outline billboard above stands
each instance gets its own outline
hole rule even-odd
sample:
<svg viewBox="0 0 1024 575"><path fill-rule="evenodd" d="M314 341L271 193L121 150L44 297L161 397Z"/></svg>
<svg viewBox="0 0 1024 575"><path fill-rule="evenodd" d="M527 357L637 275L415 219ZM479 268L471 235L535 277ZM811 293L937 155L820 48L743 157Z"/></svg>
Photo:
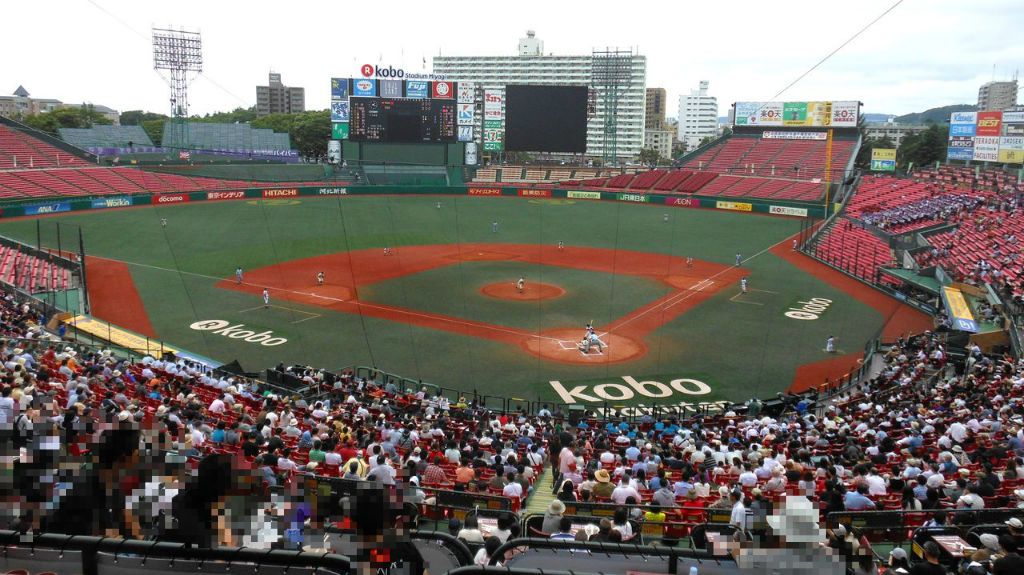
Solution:
<svg viewBox="0 0 1024 575"><path fill-rule="evenodd" d="M889 149L873 148L872 151L870 169L874 171L894 171L896 164L896 149Z"/></svg>
<svg viewBox="0 0 1024 575"><path fill-rule="evenodd" d="M736 102L734 125L760 126L821 127L856 128L859 110L859 101L811 101L809 102Z"/></svg>
<svg viewBox="0 0 1024 575"><path fill-rule="evenodd" d="M457 93L458 93L457 102L461 104L468 103L475 103L475 94L476 84L473 82L459 82Z"/></svg>
<svg viewBox="0 0 1024 575"><path fill-rule="evenodd" d="M332 123L332 138L335 140L344 140L349 138L349 133L350 131L348 123Z"/></svg>
<svg viewBox="0 0 1024 575"><path fill-rule="evenodd" d="M331 122L348 122L350 119L350 104L348 100L338 101L340 100L331 100Z"/></svg>
<svg viewBox="0 0 1024 575"><path fill-rule="evenodd" d="M404 83L402 80L378 80L378 88L379 96L383 98L399 98L403 97L404 93L403 89Z"/></svg>
<svg viewBox="0 0 1024 575"><path fill-rule="evenodd" d="M979 136L974 138L973 160L979 161L998 162L999 141L999 137L991 136Z"/></svg>
<svg viewBox="0 0 1024 575"><path fill-rule="evenodd" d="M1005 136L1000 138L999 144L998 161L1002 163L1024 163L1024 136Z"/></svg>
<svg viewBox="0 0 1024 575"><path fill-rule="evenodd" d="M953 323L954 329L974 333L978 333L978 326L969 306L960 290L950 287L943 287L941 291L941 296L946 308L948 314Z"/></svg>
<svg viewBox="0 0 1024 575"><path fill-rule="evenodd" d="M978 112L977 117L977 121L976 136L999 136L1001 130L1002 112L996 111L988 111L984 112Z"/></svg>
<svg viewBox="0 0 1024 575"><path fill-rule="evenodd" d="M503 91L497 90L486 90L484 94L484 106L483 117L484 121L504 120L504 95Z"/></svg>
<svg viewBox="0 0 1024 575"><path fill-rule="evenodd" d="M348 98L349 94L349 78L331 78L331 100L343 100Z"/></svg>
<svg viewBox="0 0 1024 575"><path fill-rule="evenodd" d="M974 149L972 145L971 147L951 147L947 148L947 160L974 160Z"/></svg>
<svg viewBox="0 0 1024 575"><path fill-rule="evenodd" d="M373 97L377 95L376 89L377 85L376 80L368 79L354 79L352 83L352 96Z"/></svg>
<svg viewBox="0 0 1024 575"><path fill-rule="evenodd" d="M976 124L977 118L977 112L955 112L951 114L950 121L951 124L970 124L972 125Z"/></svg>
<svg viewBox="0 0 1024 575"><path fill-rule="evenodd" d="M474 105L471 103L457 103L457 123L461 126L468 126L473 124L474 116Z"/></svg>
<svg viewBox="0 0 1024 575"><path fill-rule="evenodd" d="M474 142L474 135L473 126L469 125L470 126L458 126L458 142Z"/></svg>

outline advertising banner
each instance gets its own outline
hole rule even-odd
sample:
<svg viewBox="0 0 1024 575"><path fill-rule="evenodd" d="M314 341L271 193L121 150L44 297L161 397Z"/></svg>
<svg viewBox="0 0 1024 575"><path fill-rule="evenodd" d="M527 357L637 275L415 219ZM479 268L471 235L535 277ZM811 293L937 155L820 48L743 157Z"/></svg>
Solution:
<svg viewBox="0 0 1024 575"><path fill-rule="evenodd" d="M666 197L666 205L681 207L699 207L699 200L694 198L684 197Z"/></svg>
<svg viewBox="0 0 1024 575"><path fill-rule="evenodd" d="M331 100L343 100L349 97L349 78L331 78Z"/></svg>
<svg viewBox="0 0 1024 575"><path fill-rule="evenodd" d="M977 121L976 136L999 136L1001 129L1002 112L996 111L977 112Z"/></svg>
<svg viewBox="0 0 1024 575"><path fill-rule="evenodd" d="M485 119L483 123L484 129L503 129L504 125L503 120L487 120Z"/></svg>
<svg viewBox="0 0 1024 575"><path fill-rule="evenodd" d="M474 105L471 103L457 103L457 122L459 126L468 126L473 124L474 114Z"/></svg>
<svg viewBox="0 0 1024 575"><path fill-rule="evenodd" d="M285 189L268 189L262 190L262 196L265 198L277 198L296 197L300 194L297 188L287 188Z"/></svg>
<svg viewBox="0 0 1024 575"><path fill-rule="evenodd" d="M473 142L474 140L473 126L469 125L467 126L458 126L458 141L463 142Z"/></svg>
<svg viewBox="0 0 1024 575"><path fill-rule="evenodd" d="M859 106L859 101L835 101L831 103L831 126L839 128L846 127L856 127L858 122Z"/></svg>
<svg viewBox="0 0 1024 575"><path fill-rule="evenodd" d="M734 124L739 125L747 125L756 123L759 104L755 102L737 102L735 105L735 111Z"/></svg>
<svg viewBox="0 0 1024 575"><path fill-rule="evenodd" d="M547 198L551 197L551 190L547 189L518 189L517 192L518 196L523 197L540 197Z"/></svg>
<svg viewBox="0 0 1024 575"><path fill-rule="evenodd" d="M951 114L950 121L951 124L969 124L974 125L977 121L977 112L955 112Z"/></svg>
<svg viewBox="0 0 1024 575"><path fill-rule="evenodd" d="M973 137L956 136L951 138L950 136L948 145L951 147L968 148L973 148Z"/></svg>
<svg viewBox="0 0 1024 575"><path fill-rule="evenodd" d="M337 140L343 140L349 138L349 123L332 123L332 139Z"/></svg>
<svg viewBox="0 0 1024 575"><path fill-rule="evenodd" d="M828 126L831 122L831 102L807 102L807 119L808 125L817 126Z"/></svg>
<svg viewBox="0 0 1024 575"><path fill-rule="evenodd" d="M1002 122L1004 125L1009 124L1024 124L1024 111L1016 111L1012 112L1008 111L1002 112Z"/></svg>
<svg viewBox="0 0 1024 575"><path fill-rule="evenodd" d="M949 147L947 150L947 160L973 160L974 150L973 145L970 147Z"/></svg>
<svg viewBox="0 0 1024 575"><path fill-rule="evenodd" d="M978 326L968 305L961 291L951 287L943 287L941 293L942 299L945 305L950 318L952 319L954 328L963 331L974 333L978 332Z"/></svg>
<svg viewBox="0 0 1024 575"><path fill-rule="evenodd" d="M469 103L471 104L475 102L475 94L476 84L473 82L459 82L457 93L458 93L457 100L458 103Z"/></svg>
<svg viewBox="0 0 1024 575"><path fill-rule="evenodd" d="M783 106L783 125L802 126L808 125L808 102L785 102Z"/></svg>
<svg viewBox="0 0 1024 575"><path fill-rule="evenodd" d="M403 86L404 82L401 80L378 80L378 91L381 98L399 98L403 97Z"/></svg>
<svg viewBox="0 0 1024 575"><path fill-rule="evenodd" d="M827 140L827 132L802 132L780 131L766 131L762 133L762 139L780 139L803 140Z"/></svg>
<svg viewBox="0 0 1024 575"><path fill-rule="evenodd" d="M245 192L240 190L235 190L233 191L212 191L207 193L206 199L212 201L244 199L245 195Z"/></svg>
<svg viewBox="0 0 1024 575"><path fill-rule="evenodd" d="M478 162L478 148L476 142L469 142L465 147L465 161L466 165L476 165Z"/></svg>
<svg viewBox="0 0 1024 575"><path fill-rule="evenodd" d="M156 194L152 196L152 204L164 204L175 203L188 202L190 198L188 194L176 193L169 194Z"/></svg>
<svg viewBox="0 0 1024 575"><path fill-rule="evenodd" d="M999 141L999 137L991 136L979 136L974 138L973 160L978 161L987 161L994 162L998 161Z"/></svg>
<svg viewBox="0 0 1024 575"><path fill-rule="evenodd" d="M876 171L894 171L896 164L896 149L889 149L873 148L871 158L871 170Z"/></svg>
<svg viewBox="0 0 1024 575"><path fill-rule="evenodd" d="M976 130L975 124L950 124L950 136L969 137L975 136Z"/></svg>
<svg viewBox="0 0 1024 575"><path fill-rule="evenodd" d="M779 126L783 125L784 103L780 102L764 102L758 104L758 107L754 122L751 124L762 125L770 125Z"/></svg>
<svg viewBox="0 0 1024 575"><path fill-rule="evenodd" d="M503 92L499 90L486 90L484 94L484 121L504 120L503 106L504 96Z"/></svg>
<svg viewBox="0 0 1024 575"><path fill-rule="evenodd" d="M716 208L719 209L739 211L746 211L748 212L752 211L752 204L748 203L725 201L716 201Z"/></svg>
<svg viewBox="0 0 1024 575"><path fill-rule="evenodd" d="M485 151L499 151L503 150L504 130L498 129L484 129L483 145Z"/></svg>
<svg viewBox="0 0 1024 575"><path fill-rule="evenodd" d="M454 93L455 87L452 82L442 81L436 81L432 83L432 97L436 99L452 99L455 95Z"/></svg>
<svg viewBox="0 0 1024 575"><path fill-rule="evenodd" d="M617 201L624 201L640 203L644 203L648 202L648 196L644 194L626 193L618 193L616 197Z"/></svg>
<svg viewBox="0 0 1024 575"><path fill-rule="evenodd" d="M331 122L348 122L350 119L350 104L348 100L341 101L333 100L331 103Z"/></svg>
<svg viewBox="0 0 1024 575"><path fill-rule="evenodd" d="M782 215L805 217L808 215L808 210L804 208L797 208L786 206L777 206L773 205L769 207L769 213L773 214Z"/></svg>
<svg viewBox="0 0 1024 575"><path fill-rule="evenodd" d="M1024 135L1024 124L1010 124L1003 122L1003 134L1007 136L1019 136Z"/></svg>
<svg viewBox="0 0 1024 575"><path fill-rule="evenodd" d="M474 196L498 196L502 195L502 190L499 188L468 188L467 193Z"/></svg>
<svg viewBox="0 0 1024 575"><path fill-rule="evenodd" d="M132 205L132 198L129 196L120 196L116 197L97 198L92 200L92 209L99 209L121 207L127 207Z"/></svg>
<svg viewBox="0 0 1024 575"><path fill-rule="evenodd" d="M406 97L411 98L428 98L430 94L430 84L428 81L410 80L406 82Z"/></svg>
<svg viewBox="0 0 1024 575"><path fill-rule="evenodd" d="M1000 138L998 157L998 161L1004 163L1020 163L1024 162L1024 136L1005 136Z"/></svg>
<svg viewBox="0 0 1024 575"><path fill-rule="evenodd" d="M328 163L336 165L341 163L342 149L342 145L340 140L332 139L328 141L327 155Z"/></svg>
<svg viewBox="0 0 1024 575"><path fill-rule="evenodd" d="M28 206L25 207L25 215L37 215L57 213L70 211L70 202L58 202L56 203L52 203Z"/></svg>
<svg viewBox="0 0 1024 575"><path fill-rule="evenodd" d="M601 195L600 192L592 191L567 191L567 198L580 199L601 199Z"/></svg>
<svg viewBox="0 0 1024 575"><path fill-rule="evenodd" d="M123 348L148 353L161 353L165 352L177 353L177 350L151 338L139 336L125 330L114 327L107 322L93 319L83 315L79 315L63 321L69 325L80 331L99 336L103 339Z"/></svg>
<svg viewBox="0 0 1024 575"><path fill-rule="evenodd" d="M376 96L376 81L371 79L367 79L354 79L352 85L352 96L372 97Z"/></svg>

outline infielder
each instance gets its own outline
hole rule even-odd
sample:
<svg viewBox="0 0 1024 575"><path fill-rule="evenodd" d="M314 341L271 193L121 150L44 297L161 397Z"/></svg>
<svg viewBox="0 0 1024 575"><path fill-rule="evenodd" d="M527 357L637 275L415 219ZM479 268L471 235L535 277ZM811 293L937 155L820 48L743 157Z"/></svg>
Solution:
<svg viewBox="0 0 1024 575"><path fill-rule="evenodd" d="M735 256L735 264L736 266L740 266L742 261L742 257L741 253L737 252Z"/></svg>
<svg viewBox="0 0 1024 575"><path fill-rule="evenodd" d="M520 277L517 282L516 285L518 292L521 293L523 292L525 282L523 277Z"/></svg>
<svg viewBox="0 0 1024 575"><path fill-rule="evenodd" d="M321 272L318 272L316 277L317 283L317 285L322 286L324 283L325 275L323 271L319 271Z"/></svg>
<svg viewBox="0 0 1024 575"><path fill-rule="evenodd" d="M746 294L748 293L747 286L747 277L746 279L745 277L741 279L741 292L742 294Z"/></svg>
<svg viewBox="0 0 1024 575"><path fill-rule="evenodd" d="M265 309L269 308L269 293L267 288L264 288L262 294L264 303L264 307Z"/></svg>
<svg viewBox="0 0 1024 575"><path fill-rule="evenodd" d="M243 271L241 267L237 267L235 271L236 283L241 284L243 280Z"/></svg>

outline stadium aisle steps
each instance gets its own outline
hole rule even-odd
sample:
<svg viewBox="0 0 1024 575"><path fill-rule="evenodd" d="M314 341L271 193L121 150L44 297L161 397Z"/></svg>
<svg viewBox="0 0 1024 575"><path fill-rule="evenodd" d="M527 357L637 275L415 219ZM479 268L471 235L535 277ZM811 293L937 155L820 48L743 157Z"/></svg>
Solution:
<svg viewBox="0 0 1024 575"><path fill-rule="evenodd" d="M521 509L520 514L522 516L528 513L534 513L543 514L548 508L551 502L556 498L552 492L553 488L553 473L550 465L545 465L534 484L534 490L527 500L525 506Z"/></svg>

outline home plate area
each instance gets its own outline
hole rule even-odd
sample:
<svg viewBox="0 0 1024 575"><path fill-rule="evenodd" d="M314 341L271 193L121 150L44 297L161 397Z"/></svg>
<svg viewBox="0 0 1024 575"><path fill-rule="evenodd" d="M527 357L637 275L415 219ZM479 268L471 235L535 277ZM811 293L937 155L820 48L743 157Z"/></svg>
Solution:
<svg viewBox="0 0 1024 575"><path fill-rule="evenodd" d="M546 359L562 363L578 364L599 363L618 363L632 360L646 354L646 345L639 340L615 333L597 332L604 347L600 352L595 344L591 345L589 352L580 351L581 341L586 331L585 329L559 329L546 331L526 339L522 346L529 352Z"/></svg>

